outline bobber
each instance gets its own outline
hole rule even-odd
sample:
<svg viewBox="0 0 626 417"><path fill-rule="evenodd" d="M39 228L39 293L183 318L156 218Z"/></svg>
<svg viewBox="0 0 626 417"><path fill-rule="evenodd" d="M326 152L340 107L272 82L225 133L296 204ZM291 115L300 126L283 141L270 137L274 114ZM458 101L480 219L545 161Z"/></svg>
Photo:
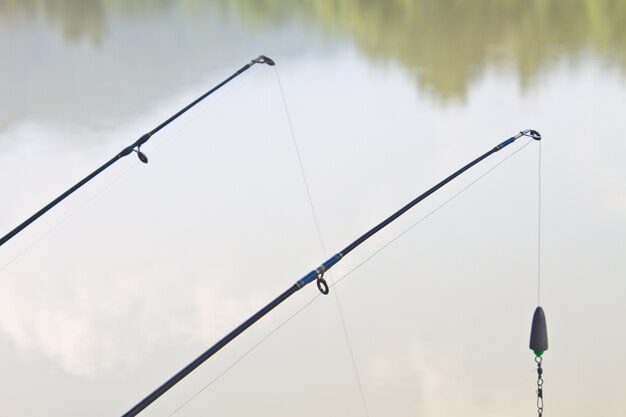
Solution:
<svg viewBox="0 0 626 417"><path fill-rule="evenodd" d="M540 305L535 310L533 317L529 347L535 354L537 356L541 357L544 352L548 350L548 341L546 321L544 310Z"/></svg>
<svg viewBox="0 0 626 417"><path fill-rule="evenodd" d="M535 361L537 365L537 402L538 416L542 417L543 409L543 381L542 356L548 348L548 343L547 328L545 314L541 306L538 306L535 310L533 317L529 347L535 354Z"/></svg>

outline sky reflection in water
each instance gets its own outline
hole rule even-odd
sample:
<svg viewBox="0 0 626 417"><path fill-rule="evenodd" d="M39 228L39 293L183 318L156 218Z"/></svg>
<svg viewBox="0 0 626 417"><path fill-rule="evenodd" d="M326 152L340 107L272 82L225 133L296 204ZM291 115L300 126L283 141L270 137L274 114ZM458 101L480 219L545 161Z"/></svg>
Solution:
<svg viewBox="0 0 626 417"><path fill-rule="evenodd" d="M546 412L553 416L622 415L626 340L623 328L626 218L626 151L623 138L625 38L625 2L595 1L477 2L395 1L236 2L0 1L0 54L9 58L0 68L0 187L6 197L0 208L0 231L9 230L67 187L260 52L276 59L327 250L337 251L401 205L455 169L522 128L537 128L543 135L543 302L548 318L552 349L546 354ZM3 384L3 415L120 415L179 368L323 259L273 69L256 67L146 144L147 167L128 157L0 249L0 267L38 242L0 271L0 366L12 382ZM537 145L532 144L342 282L338 287L370 415L527 415L534 412L533 358L526 345L536 295ZM364 415L334 301L319 299L178 414L183 415ZM147 411L146 415L167 415L313 296L316 290L308 287ZM343 275L377 248L441 204L515 149L468 174L335 267L334 280ZM602 352L588 364L590 352Z"/></svg>

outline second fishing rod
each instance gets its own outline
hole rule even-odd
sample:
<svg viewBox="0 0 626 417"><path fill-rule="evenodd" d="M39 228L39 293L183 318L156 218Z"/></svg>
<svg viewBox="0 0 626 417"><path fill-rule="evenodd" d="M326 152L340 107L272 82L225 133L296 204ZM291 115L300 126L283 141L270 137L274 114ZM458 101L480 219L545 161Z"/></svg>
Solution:
<svg viewBox="0 0 626 417"><path fill-rule="evenodd" d="M137 153L139 159L144 163L148 163L148 158L141 150L141 146L145 144L150 138L200 102L256 64L266 64L274 67L275 62L262 54L242 67L226 79L190 103L169 118L125 148L112 158L73 186L16 227L0 239L0 247L44 214L84 185L98 175L122 158L134 152Z"/></svg>
<svg viewBox="0 0 626 417"><path fill-rule="evenodd" d="M148 395L121 417L134 417L140 413L203 363L214 355L264 316L302 288L315 281L320 293L329 294L329 286L324 277L325 273L348 254L368 239L391 223L420 202L475 165L514 142L521 137L528 137L538 141L541 140L541 135L535 130L525 130L504 141L456 171L411 201L324 262L318 267L305 275L277 297L242 323Z"/></svg>

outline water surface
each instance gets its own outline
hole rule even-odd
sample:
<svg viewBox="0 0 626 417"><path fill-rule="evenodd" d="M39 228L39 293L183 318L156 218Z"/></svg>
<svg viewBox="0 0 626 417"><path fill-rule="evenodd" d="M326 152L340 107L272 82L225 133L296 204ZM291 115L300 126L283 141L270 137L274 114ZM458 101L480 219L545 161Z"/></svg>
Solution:
<svg viewBox="0 0 626 417"><path fill-rule="evenodd" d="M619 1L305 1L301 2L0 1L0 176L0 228L4 233L171 114L263 52L277 61L277 67L255 66L142 147L151 160L146 167L133 157L123 159L0 249L0 368L8 377L2 387L3 415L118 416L265 303L324 259L277 82L280 77L326 251L334 253L432 184L523 128L542 131L541 158L541 301L547 313L551 347L544 358L546 416L623 415L626 409L623 401L626 339L623 328L626 233L626 154L623 125L626 96L626 3ZM334 296L338 293L369 415L477 416L534 414L534 360L527 346L532 313L537 302L538 142L530 144L341 281L329 296L318 299L174 415L365 415ZM145 415L169 415L314 296L315 286L305 288L147 410ZM524 145L522 139L456 181L342 261L329 278L337 281L381 247Z"/></svg>

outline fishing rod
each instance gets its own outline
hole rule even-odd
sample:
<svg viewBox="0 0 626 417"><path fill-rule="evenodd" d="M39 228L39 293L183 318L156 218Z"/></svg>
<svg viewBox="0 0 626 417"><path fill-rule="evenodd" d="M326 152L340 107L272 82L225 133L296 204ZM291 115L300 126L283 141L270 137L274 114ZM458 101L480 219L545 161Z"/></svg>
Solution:
<svg viewBox="0 0 626 417"><path fill-rule="evenodd" d="M52 208L109 167L122 158L134 152L136 152L140 161L147 164L148 160L147 156L141 151L141 146L144 144L154 135L204 99L256 64L267 64L274 67L275 62L262 54L242 67L229 77L184 107L172 116L125 148L111 159L100 167L31 216L0 239L0 247Z"/></svg>
<svg viewBox="0 0 626 417"><path fill-rule="evenodd" d="M132 417L138 414L225 346L239 335L272 310L296 292L305 286L315 281L320 292L325 295L329 293L329 287L323 275L348 254L372 236L392 222L414 206L478 163L509 145L522 136L529 137L538 141L542 139L539 132L530 129L522 131L501 143L455 172L422 194L417 197L357 239L342 250L324 262L317 268L311 271L264 307L258 311L216 343L138 403L121 417Z"/></svg>

